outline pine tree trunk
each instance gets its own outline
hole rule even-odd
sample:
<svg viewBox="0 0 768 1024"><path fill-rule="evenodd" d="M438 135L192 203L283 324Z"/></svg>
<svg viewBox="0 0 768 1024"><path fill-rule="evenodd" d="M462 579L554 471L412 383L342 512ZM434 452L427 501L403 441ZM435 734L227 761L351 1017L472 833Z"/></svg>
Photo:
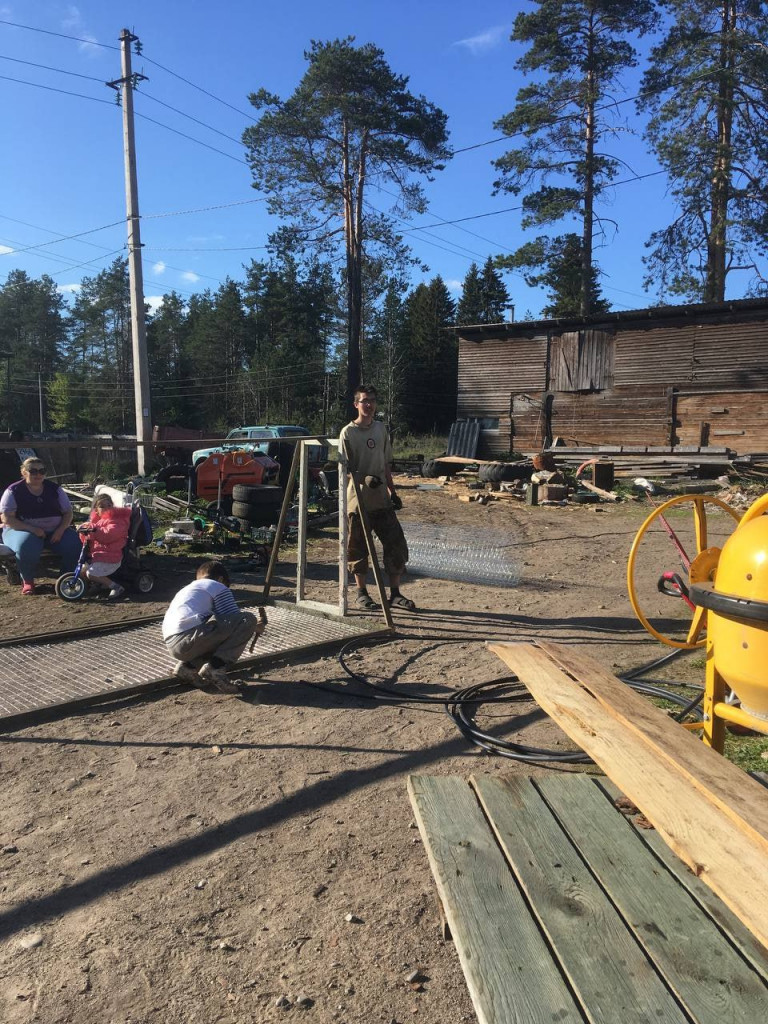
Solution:
<svg viewBox="0 0 768 1024"><path fill-rule="evenodd" d="M718 145L713 168L710 222L707 245L707 270L704 297L705 301L723 302L725 298L727 223L730 188L733 88L733 58L732 35L736 26L736 0L722 0L722 10L720 54L720 77L717 107L717 125Z"/></svg>

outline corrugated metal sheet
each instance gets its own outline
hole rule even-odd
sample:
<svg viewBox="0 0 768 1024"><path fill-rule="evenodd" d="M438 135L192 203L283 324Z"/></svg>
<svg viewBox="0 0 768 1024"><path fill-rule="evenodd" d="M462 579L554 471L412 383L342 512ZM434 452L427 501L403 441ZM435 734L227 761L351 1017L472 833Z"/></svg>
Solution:
<svg viewBox="0 0 768 1024"><path fill-rule="evenodd" d="M686 384L692 379L695 326L689 323L682 327L670 327L621 331L616 337L614 383L616 387L638 384Z"/></svg>
<svg viewBox="0 0 768 1024"><path fill-rule="evenodd" d="M543 390L546 386L547 340L541 337L533 339L517 338L509 340L490 339L477 343L459 340L458 398L458 418L509 416L511 394L529 388Z"/></svg>
<svg viewBox="0 0 768 1024"><path fill-rule="evenodd" d="M710 392L698 394L680 394L676 400L676 435L680 445L696 445L700 444L725 445L743 454L768 451L768 418L765 413L768 406L768 392Z"/></svg>
<svg viewBox="0 0 768 1024"><path fill-rule="evenodd" d="M477 455L477 451L480 438L480 420L474 419L467 421L458 421L451 425L447 445L446 454L450 456L460 456L466 458L473 458Z"/></svg>

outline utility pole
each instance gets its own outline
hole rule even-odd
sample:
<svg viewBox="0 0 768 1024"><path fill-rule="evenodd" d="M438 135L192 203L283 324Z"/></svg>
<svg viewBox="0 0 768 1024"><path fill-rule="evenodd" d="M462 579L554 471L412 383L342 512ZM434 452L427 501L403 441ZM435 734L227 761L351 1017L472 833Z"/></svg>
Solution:
<svg viewBox="0 0 768 1024"><path fill-rule="evenodd" d="M133 91L139 81L146 80L146 76L131 71L131 43L137 43L137 52L141 52L138 38L127 29L123 29L120 36L122 78L105 84L117 91L118 103L122 99L127 226L132 334L132 345L137 446L137 466L140 476L145 474L147 452L143 442L151 441L152 431L149 378L147 354L139 207L134 132Z"/></svg>

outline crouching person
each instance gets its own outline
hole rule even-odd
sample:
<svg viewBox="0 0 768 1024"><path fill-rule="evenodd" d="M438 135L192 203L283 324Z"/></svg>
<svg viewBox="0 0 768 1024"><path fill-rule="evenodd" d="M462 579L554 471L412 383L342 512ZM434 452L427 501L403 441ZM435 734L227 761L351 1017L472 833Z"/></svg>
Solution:
<svg viewBox="0 0 768 1024"><path fill-rule="evenodd" d="M239 687L227 677L227 669L236 662L251 639L259 636L264 628L264 621L258 622L256 615L239 609L229 588L230 580L224 565L216 561L206 561L199 566L195 581L179 591L173 599L164 617L162 629L163 638L169 651L177 661L172 672L173 676L201 688L212 686L221 693L239 693Z"/></svg>

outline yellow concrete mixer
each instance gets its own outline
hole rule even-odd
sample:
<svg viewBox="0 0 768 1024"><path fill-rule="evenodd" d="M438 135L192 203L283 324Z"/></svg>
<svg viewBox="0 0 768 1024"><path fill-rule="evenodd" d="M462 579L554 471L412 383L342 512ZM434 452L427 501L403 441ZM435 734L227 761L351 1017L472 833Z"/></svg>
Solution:
<svg viewBox="0 0 768 1024"><path fill-rule="evenodd" d="M768 515L768 493L757 500L739 521L736 512L717 498L689 495L675 497L654 509L639 530L629 555L627 576L630 601L640 621L655 638L672 647L687 649L706 645L706 674L702 722L686 723L686 728L701 729L704 742L718 751L723 751L726 722L768 735ZM690 610L691 620L685 640L674 639L652 625L638 600L638 551L651 526L660 524L672 539L687 577L675 572L664 572L657 585L663 594L680 596ZM721 547L709 545L708 508L732 517L738 524ZM687 504L693 508L692 542L696 552L690 558L675 526L670 523L670 511L681 512Z"/></svg>

